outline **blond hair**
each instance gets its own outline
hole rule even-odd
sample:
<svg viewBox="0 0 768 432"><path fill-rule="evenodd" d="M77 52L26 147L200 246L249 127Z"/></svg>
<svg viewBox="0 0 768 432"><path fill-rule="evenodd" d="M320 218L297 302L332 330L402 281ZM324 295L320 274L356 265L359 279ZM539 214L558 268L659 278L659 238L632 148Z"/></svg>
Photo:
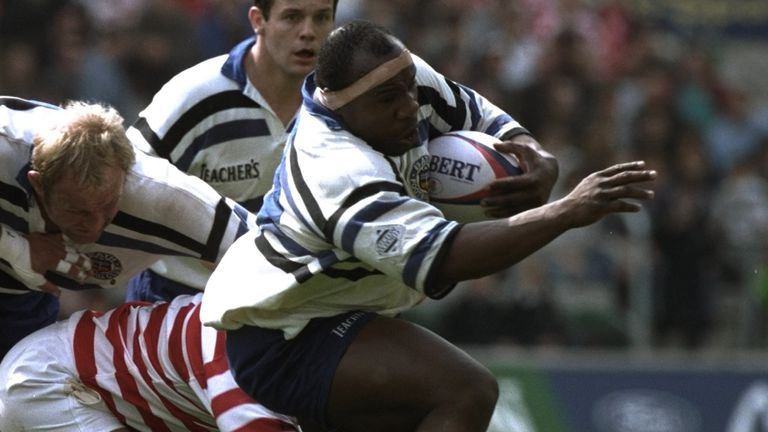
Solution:
<svg viewBox="0 0 768 432"><path fill-rule="evenodd" d="M78 181L79 185L87 189L96 189L107 183L104 174L106 167L118 167L127 172L135 159L135 154L132 146L126 135L122 117L114 108L104 105L73 101L64 105L61 120L53 128L40 132L36 135L31 160L31 168L40 173L43 187L48 190L66 174L73 174Z"/></svg>

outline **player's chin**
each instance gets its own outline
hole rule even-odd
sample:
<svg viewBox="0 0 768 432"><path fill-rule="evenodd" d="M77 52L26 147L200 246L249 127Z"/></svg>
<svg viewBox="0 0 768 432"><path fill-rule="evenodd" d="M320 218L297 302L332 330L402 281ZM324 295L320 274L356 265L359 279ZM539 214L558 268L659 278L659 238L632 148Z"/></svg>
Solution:
<svg viewBox="0 0 768 432"><path fill-rule="evenodd" d="M94 243L98 240L101 235L102 231L100 230L96 232L90 231L85 231L73 230L65 233L68 239L77 244L87 244Z"/></svg>
<svg viewBox="0 0 768 432"><path fill-rule="evenodd" d="M390 156L398 156L402 155L406 153L410 150L418 145L418 139L400 139L402 140L395 141L394 145L390 145L384 153Z"/></svg>
<svg viewBox="0 0 768 432"><path fill-rule="evenodd" d="M405 134L397 141L399 145L407 151L407 150L417 146L420 142L419 141L418 131L415 127L410 130Z"/></svg>
<svg viewBox="0 0 768 432"><path fill-rule="evenodd" d="M302 56L296 55L292 57L291 67L293 74L305 76L311 72L316 67L317 61L317 56Z"/></svg>

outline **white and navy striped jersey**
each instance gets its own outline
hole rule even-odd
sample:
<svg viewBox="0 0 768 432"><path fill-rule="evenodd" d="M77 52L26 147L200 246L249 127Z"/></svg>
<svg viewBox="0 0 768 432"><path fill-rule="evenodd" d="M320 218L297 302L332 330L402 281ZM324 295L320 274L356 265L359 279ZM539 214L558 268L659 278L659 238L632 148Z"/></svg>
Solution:
<svg viewBox="0 0 768 432"><path fill-rule="evenodd" d="M257 403L238 387L229 368L226 356L225 333L203 326L199 319L199 305L202 294L195 296L181 296L168 303L127 303L102 314L89 311L78 312L69 318L67 327L77 376L81 382L98 393L114 416L123 424L139 431L207 431L212 430L265 432L296 431L295 420L291 417L279 415Z"/></svg>
<svg viewBox="0 0 768 432"><path fill-rule="evenodd" d="M232 198L254 214L260 209L264 196L271 186L274 171L279 162L287 135L287 128L247 77L245 69L245 59L256 39L250 38L237 45L229 54L212 58L181 72L164 85L128 131L129 139L145 151L163 157L188 174L201 178L224 196ZM188 286L202 290L211 271L196 261L182 258L165 258L152 267L153 271L165 277Z"/></svg>
<svg viewBox="0 0 768 432"><path fill-rule="evenodd" d="M242 236L225 255L206 286L202 310L203 321L208 325L229 329L247 325L282 329L288 338L295 336L311 318L360 309L392 316L415 305L426 296L438 298L450 290L433 286L434 273L460 225L443 218L441 213L427 202L429 156L426 144L430 138L450 130L478 130L497 136L524 129L506 113L472 90L446 79L422 60L414 56L419 104L419 136L422 144L397 157L385 156L348 131L333 113L313 100L315 89L313 76L308 77L303 88L304 101L282 162L276 174L274 188L267 196L258 218L259 229Z"/></svg>
<svg viewBox="0 0 768 432"><path fill-rule="evenodd" d="M72 246L90 257L93 264L93 274L82 284L62 274L49 271L45 276L53 283L66 289L121 287L134 275L164 256L186 256L217 263L237 237L255 225L255 216L230 199L225 198L199 179L185 174L163 159L137 152L135 163L128 172L117 215L96 243ZM0 223L20 233L45 232L45 223L27 178L35 132L55 124L61 110L55 106L9 97L0 97ZM0 294L24 294L30 292L7 263L0 258Z"/></svg>

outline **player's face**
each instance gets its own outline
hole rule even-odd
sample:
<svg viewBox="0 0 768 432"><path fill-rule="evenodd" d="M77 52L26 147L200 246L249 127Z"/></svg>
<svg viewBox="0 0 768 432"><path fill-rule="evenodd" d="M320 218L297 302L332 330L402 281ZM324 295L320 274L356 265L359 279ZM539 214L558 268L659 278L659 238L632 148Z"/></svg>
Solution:
<svg viewBox="0 0 768 432"><path fill-rule="evenodd" d="M97 190L84 190L77 182L73 175L67 174L48 191L44 191L37 187L35 189L49 221L65 235L76 243L82 244L93 243L98 239L117 213L125 176L124 170L116 167L106 167L107 184Z"/></svg>
<svg viewBox="0 0 768 432"><path fill-rule="evenodd" d="M321 44L332 30L334 22L333 0L276 0L269 13L269 19L265 20L260 12L251 12L251 22L258 35L260 46L257 48L267 52L258 54L261 56L265 55L272 61L275 66L287 74L302 78L314 69L317 61L317 55Z"/></svg>
<svg viewBox="0 0 768 432"><path fill-rule="evenodd" d="M364 140L375 149L389 156L401 155L419 144L417 129L418 122L417 115L419 106L417 96L415 76L415 66L411 65L389 80L373 88L352 101L337 111L351 131L356 135Z"/></svg>

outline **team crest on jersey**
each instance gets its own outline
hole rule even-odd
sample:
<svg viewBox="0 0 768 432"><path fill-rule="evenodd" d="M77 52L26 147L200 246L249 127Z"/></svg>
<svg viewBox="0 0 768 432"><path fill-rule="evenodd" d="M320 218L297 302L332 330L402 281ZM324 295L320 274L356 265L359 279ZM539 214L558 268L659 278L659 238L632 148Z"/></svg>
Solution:
<svg viewBox="0 0 768 432"><path fill-rule="evenodd" d="M380 227L376 230L376 251L381 256L391 256L398 255L402 250L402 241L405 230L404 226L400 225L388 225Z"/></svg>
<svg viewBox="0 0 768 432"><path fill-rule="evenodd" d="M415 197L422 200L427 201L430 184L429 168L430 158L428 155L423 155L414 162L408 174L408 181L410 190Z"/></svg>
<svg viewBox="0 0 768 432"><path fill-rule="evenodd" d="M122 271L122 265L118 258L111 254L103 252L91 252L86 254L91 260L93 277L100 280L111 280L116 278Z"/></svg>

